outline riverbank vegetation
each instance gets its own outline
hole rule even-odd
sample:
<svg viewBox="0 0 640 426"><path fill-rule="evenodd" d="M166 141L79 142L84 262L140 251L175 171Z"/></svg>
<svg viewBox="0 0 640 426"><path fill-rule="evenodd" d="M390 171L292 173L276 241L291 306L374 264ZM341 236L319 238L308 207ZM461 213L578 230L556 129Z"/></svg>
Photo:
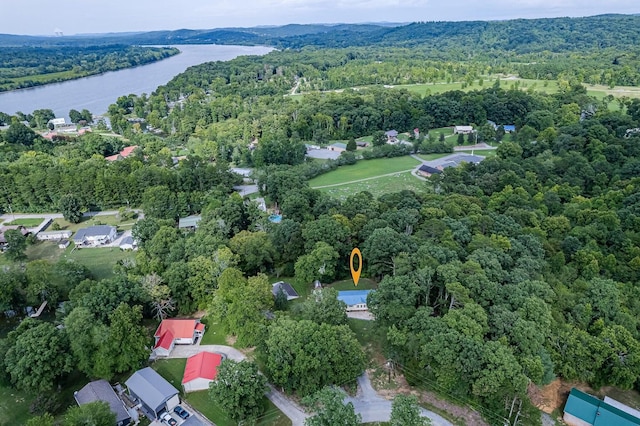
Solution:
<svg viewBox="0 0 640 426"><path fill-rule="evenodd" d="M61 47L44 46L14 47L3 47L0 52L0 92L36 86L80 78L101 73L148 64L178 54L179 50L175 48L130 46L124 45L108 45L106 46L87 46Z"/></svg>

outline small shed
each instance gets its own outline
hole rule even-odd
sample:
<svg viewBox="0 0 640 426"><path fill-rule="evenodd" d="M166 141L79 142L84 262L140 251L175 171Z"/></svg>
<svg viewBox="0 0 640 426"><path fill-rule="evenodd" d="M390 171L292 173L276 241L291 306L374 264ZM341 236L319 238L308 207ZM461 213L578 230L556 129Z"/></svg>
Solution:
<svg viewBox="0 0 640 426"><path fill-rule="evenodd" d="M61 249L65 249L70 245L70 241L65 239L66 240L63 240L59 241L58 246Z"/></svg>
<svg viewBox="0 0 640 426"><path fill-rule="evenodd" d="M125 250L133 250L137 248L137 244L132 236L128 236L124 238L123 238L119 245L120 249Z"/></svg>
<svg viewBox="0 0 640 426"><path fill-rule="evenodd" d="M178 228L180 229L193 230L197 229L198 225L202 218L202 216L200 215L192 215L182 218L180 218L178 224Z"/></svg>

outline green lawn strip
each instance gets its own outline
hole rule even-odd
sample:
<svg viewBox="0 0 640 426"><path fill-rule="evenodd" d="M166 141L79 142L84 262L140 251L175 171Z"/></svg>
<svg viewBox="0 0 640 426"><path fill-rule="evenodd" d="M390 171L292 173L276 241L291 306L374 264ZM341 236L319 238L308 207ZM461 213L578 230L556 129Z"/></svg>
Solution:
<svg viewBox="0 0 640 426"><path fill-rule="evenodd" d="M338 186L321 188L319 190L328 194L333 197L344 201L349 196L364 191L368 191L376 198L388 193L398 192L402 190L410 190L416 192L423 192L428 188L425 182L412 175L410 171L389 176L386 176L359 182L350 183Z"/></svg>
<svg viewBox="0 0 640 426"><path fill-rule="evenodd" d="M352 290L363 290L376 289L378 284L374 281L367 278L360 278L359 282L357 286L355 286L353 281L350 277L349 279L337 281L325 286L328 287L333 288L339 291ZM363 261L366 262L366 259Z"/></svg>
<svg viewBox="0 0 640 426"><path fill-rule="evenodd" d="M7 420L11 420L11 424L24 425L27 421L29 419L33 417L29 410L30 405L35 397L27 392L18 391L5 385L0 384L0 419Z"/></svg>
<svg viewBox="0 0 640 426"><path fill-rule="evenodd" d="M342 166L335 170L317 177L309 181L309 186L314 187L337 184L374 177L391 173L405 171L414 168L420 163L410 156L404 156L402 157L373 159L371 160L362 160L353 165L348 165Z"/></svg>
<svg viewBox="0 0 640 426"><path fill-rule="evenodd" d="M45 219L43 218L19 218L7 223L2 224L5 225L19 225L24 226L29 228L31 227L35 227L41 224Z"/></svg>
<svg viewBox="0 0 640 426"><path fill-rule="evenodd" d="M113 277L113 268L117 261L125 259L133 259L136 255L132 252L127 252L115 247L110 248L90 248L76 249L65 254L64 258L73 260L86 266L98 280Z"/></svg>
<svg viewBox="0 0 640 426"><path fill-rule="evenodd" d="M29 261L38 260L46 260L52 262L58 261L63 254L70 252L70 248L64 249L60 249L57 242L43 241L28 246L25 252Z"/></svg>
<svg viewBox="0 0 640 426"><path fill-rule="evenodd" d="M456 151L456 153L460 153L477 155L481 156L490 157L496 156L496 151L498 150L467 150L463 151Z"/></svg>
<svg viewBox="0 0 640 426"><path fill-rule="evenodd" d="M224 333L221 326L217 323L212 323L206 316L201 320L205 325L205 332L200 344L203 345L228 345L226 338L226 333Z"/></svg>

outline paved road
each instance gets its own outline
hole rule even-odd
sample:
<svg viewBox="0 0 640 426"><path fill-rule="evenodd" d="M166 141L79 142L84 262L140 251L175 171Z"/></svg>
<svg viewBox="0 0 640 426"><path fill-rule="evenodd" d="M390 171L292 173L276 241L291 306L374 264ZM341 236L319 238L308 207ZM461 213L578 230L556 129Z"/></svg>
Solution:
<svg viewBox="0 0 640 426"><path fill-rule="evenodd" d="M354 406L355 411L361 415L363 423L380 422L388 422L390 419L392 402L381 397L377 393L373 388L367 374L366 373L358 378L358 391L356 397L345 397L345 403L351 402ZM453 426L450 422L437 414L421 408L421 416L430 418L434 426Z"/></svg>

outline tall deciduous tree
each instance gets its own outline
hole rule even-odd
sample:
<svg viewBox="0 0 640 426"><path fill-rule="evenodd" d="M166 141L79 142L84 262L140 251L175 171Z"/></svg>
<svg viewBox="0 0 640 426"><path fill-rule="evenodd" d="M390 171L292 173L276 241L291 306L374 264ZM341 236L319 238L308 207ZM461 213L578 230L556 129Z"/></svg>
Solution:
<svg viewBox="0 0 640 426"><path fill-rule="evenodd" d="M14 345L7 351L4 363L12 381L18 388L33 391L46 391L52 389L56 381L72 370L72 357L69 350L69 342L65 330L59 330L50 323L40 323L21 333L17 338Z"/></svg>
<svg viewBox="0 0 640 426"><path fill-rule="evenodd" d="M355 380L362 372L365 365L363 352L353 333L348 326L334 326L327 324L319 324L306 320L296 321L285 318L281 318L271 325L265 345L266 363L266 370L274 384L283 388L288 392L297 392L302 395L309 395L328 385L337 384L341 385Z"/></svg>
<svg viewBox="0 0 640 426"><path fill-rule="evenodd" d="M26 248L27 244L26 237L19 229L10 229L5 232L5 238L7 245L7 247L5 251L5 255L11 260L16 261L25 260L27 257L25 253Z"/></svg>
<svg viewBox="0 0 640 426"><path fill-rule="evenodd" d="M252 422L259 417L263 409L262 401L267 390L266 379L258 370L256 364L245 360L240 362L227 359L218 367L216 379L210 384L209 393L210 398L219 404L234 421L241 422Z"/></svg>
<svg viewBox="0 0 640 426"><path fill-rule="evenodd" d="M336 425L347 426L357 426L361 424L361 418L360 414L356 414L353 404L350 402L346 404L343 401L345 395L341 390L333 388L326 387L313 395L305 398L304 402L312 407L316 410L316 414L310 417L305 420L305 426L332 426Z"/></svg>
<svg viewBox="0 0 640 426"><path fill-rule="evenodd" d="M347 323L346 306L344 302L338 300L338 290L331 288L314 290L313 294L308 297L302 305L301 310L302 318L315 322L319 324L343 325Z"/></svg>
<svg viewBox="0 0 640 426"><path fill-rule="evenodd" d="M135 370L141 366L148 356L148 350L146 346L148 338L145 328L142 325L142 306L130 306L122 302L109 317L110 321L109 332L107 340L107 347L113 348L111 352L108 356L114 372L120 373ZM106 362L103 358L102 362Z"/></svg>
<svg viewBox="0 0 640 426"><path fill-rule="evenodd" d="M76 407L72 407L65 413L63 426L112 426L116 421L116 415L111 410L108 403L101 401L96 401L90 403L81 405Z"/></svg>
<svg viewBox="0 0 640 426"><path fill-rule="evenodd" d="M295 273L297 279L305 283L309 283L318 279L325 282L331 282L335 276L337 263L339 256L338 252L330 245L322 241L317 243L314 248L309 254L301 256L295 263Z"/></svg>
<svg viewBox="0 0 640 426"><path fill-rule="evenodd" d="M410 396L400 394L394 397L392 405L392 409L390 421L390 426L431 426L431 420L420 415L420 408L416 397L412 395Z"/></svg>
<svg viewBox="0 0 640 426"><path fill-rule="evenodd" d="M58 202L58 207L63 215L64 219L72 223L79 223L82 217L81 206L80 201L76 195L72 194L67 194L62 196Z"/></svg>

